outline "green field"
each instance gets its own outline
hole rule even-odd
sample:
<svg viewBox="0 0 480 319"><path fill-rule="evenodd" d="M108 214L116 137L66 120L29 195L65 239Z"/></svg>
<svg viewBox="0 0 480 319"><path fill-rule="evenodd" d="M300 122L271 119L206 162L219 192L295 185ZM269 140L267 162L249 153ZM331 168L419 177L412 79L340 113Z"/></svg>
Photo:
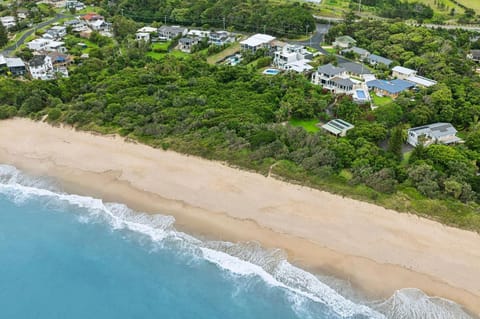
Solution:
<svg viewBox="0 0 480 319"><path fill-rule="evenodd" d="M319 123L319 121L317 120L299 120L293 119L289 121L290 125L295 126L302 127L308 132L314 133L315 132L319 131L320 129L315 125Z"/></svg>
<svg viewBox="0 0 480 319"><path fill-rule="evenodd" d="M380 107L388 104L392 102L392 98L384 96L381 97L376 95L374 92L373 94L371 94L372 101L374 105Z"/></svg>

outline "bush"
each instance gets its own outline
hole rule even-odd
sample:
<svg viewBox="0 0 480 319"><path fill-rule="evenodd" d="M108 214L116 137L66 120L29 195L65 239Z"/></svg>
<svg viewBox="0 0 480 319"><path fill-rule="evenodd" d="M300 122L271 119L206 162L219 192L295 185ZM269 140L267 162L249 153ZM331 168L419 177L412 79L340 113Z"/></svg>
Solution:
<svg viewBox="0 0 480 319"><path fill-rule="evenodd" d="M4 106L0 106L0 119L6 119L14 117L17 113L17 109L13 106L2 105Z"/></svg>
<svg viewBox="0 0 480 319"><path fill-rule="evenodd" d="M56 108L52 109L48 112L48 120L50 121L54 121L58 120L61 116L62 115L62 111L60 109Z"/></svg>

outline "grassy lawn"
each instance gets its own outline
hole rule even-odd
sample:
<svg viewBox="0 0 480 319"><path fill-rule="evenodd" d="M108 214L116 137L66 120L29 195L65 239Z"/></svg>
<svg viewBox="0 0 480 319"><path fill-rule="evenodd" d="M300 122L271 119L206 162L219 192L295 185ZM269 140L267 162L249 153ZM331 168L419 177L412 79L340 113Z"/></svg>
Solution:
<svg viewBox="0 0 480 319"><path fill-rule="evenodd" d="M323 46L325 47L321 47L329 53L332 54L336 54L336 49L330 46Z"/></svg>
<svg viewBox="0 0 480 319"><path fill-rule="evenodd" d="M295 126L303 127L307 132L311 132L312 133L316 132L320 130L316 125L319 121L317 120L299 120L293 119L289 121L290 125Z"/></svg>
<svg viewBox="0 0 480 319"><path fill-rule="evenodd" d="M152 50L162 50L167 51L171 42L172 41L169 41L165 42L156 42L151 45Z"/></svg>
<svg viewBox="0 0 480 319"><path fill-rule="evenodd" d="M232 55L240 51L240 43L236 42L224 50L211 56L207 58L207 63L211 64L215 64L228 56Z"/></svg>
<svg viewBox="0 0 480 319"><path fill-rule="evenodd" d="M379 107L384 106L392 102L393 101L392 98L384 96L382 97L376 95L378 94L373 93L372 95L371 93L372 100L374 105Z"/></svg>

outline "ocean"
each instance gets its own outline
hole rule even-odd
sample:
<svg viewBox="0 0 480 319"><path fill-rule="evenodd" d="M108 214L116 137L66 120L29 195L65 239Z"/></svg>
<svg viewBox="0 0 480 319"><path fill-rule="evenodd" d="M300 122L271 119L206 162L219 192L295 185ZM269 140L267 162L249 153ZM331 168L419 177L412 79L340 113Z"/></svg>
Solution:
<svg viewBox="0 0 480 319"><path fill-rule="evenodd" d="M349 288L347 283L329 277L311 274L289 263L281 250L265 250L257 243L234 244L226 242L201 240L176 230L174 226L175 219L164 212L154 215L135 212L119 203L105 203L101 200L62 192L54 180L28 176L12 166L0 165L0 318L30 319L79 318L193 318L197 319L232 318L302 318L388 318L457 319L470 318L459 305L444 299L427 296L417 289L402 289L386 300L365 300Z"/></svg>

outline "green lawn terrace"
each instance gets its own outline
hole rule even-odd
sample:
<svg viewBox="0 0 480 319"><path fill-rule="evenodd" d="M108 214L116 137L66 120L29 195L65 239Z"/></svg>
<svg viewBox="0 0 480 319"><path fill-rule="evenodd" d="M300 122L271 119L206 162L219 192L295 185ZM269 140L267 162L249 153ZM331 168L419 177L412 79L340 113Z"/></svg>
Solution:
<svg viewBox="0 0 480 319"><path fill-rule="evenodd" d="M307 120L293 119L288 122L291 126L304 128L307 132L312 133L314 133L320 131L319 125L322 124L317 120L313 119Z"/></svg>
<svg viewBox="0 0 480 319"><path fill-rule="evenodd" d="M190 56L190 54L181 51L176 49L171 49L172 41L167 41L165 42L156 42L151 44L150 47L150 51L147 52L146 55L156 60L161 60L166 57L164 56L170 55L174 56L178 58L186 58Z"/></svg>

